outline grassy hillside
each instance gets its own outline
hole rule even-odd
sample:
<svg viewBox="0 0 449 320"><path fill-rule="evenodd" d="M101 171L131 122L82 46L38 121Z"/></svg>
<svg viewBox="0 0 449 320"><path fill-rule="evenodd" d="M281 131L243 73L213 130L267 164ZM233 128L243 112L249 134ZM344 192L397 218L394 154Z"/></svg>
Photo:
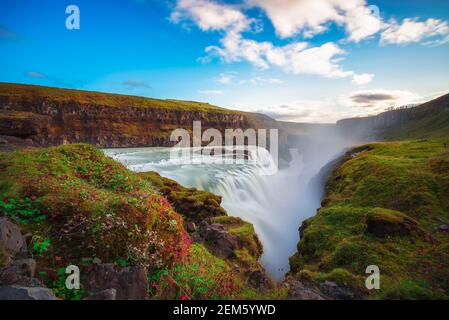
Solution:
<svg viewBox="0 0 449 320"><path fill-rule="evenodd" d="M317 215L305 221L302 227L302 237L298 245L298 253L291 258L292 273L304 281L318 286L326 280L332 280L349 292L353 298L419 299L449 299L449 234L439 227L449 223L449 149L445 148L443 140L428 140L400 142L374 143L359 147L346 157L341 165L335 169L327 183L326 190L327 195ZM369 291L365 288L366 268L370 265L378 265L381 273L381 289Z"/></svg>
<svg viewBox="0 0 449 320"><path fill-rule="evenodd" d="M389 140L403 140L414 139L441 138L449 137L449 104L448 107L434 114L424 118L410 121L409 123L396 127L387 130L385 134L385 138Z"/></svg>
<svg viewBox="0 0 449 320"><path fill-rule="evenodd" d="M391 127L386 130L384 134L384 137L389 140L404 140L417 139L440 138L445 138L449 137L449 95L445 95L436 99L407 110L400 110L397 112L404 112L407 114L408 120L403 124Z"/></svg>
<svg viewBox="0 0 449 320"><path fill-rule="evenodd" d="M211 105L207 103L189 101L173 100L165 100L142 97L116 94L88 91L68 89L31 85L7 83L0 83L0 102L2 99L14 102L30 102L43 100L49 100L60 103L65 102L71 102L95 106L105 106L113 108L128 107L165 109L172 110L177 110L226 113L235 113L235 111Z"/></svg>
<svg viewBox="0 0 449 320"><path fill-rule="evenodd" d="M83 275L88 274L97 264L114 263L117 267L136 266L146 270L150 297L154 299L178 299L182 297L192 299L243 298L266 298L279 294L248 286L246 280L261 252L257 238L251 225L228 217L217 201L216 196L176 186L170 196L171 202L161 193L161 188L170 193L168 181L164 186L160 176L148 174L138 175L128 170L122 165L107 157L100 150L88 145L80 144L0 153L0 216L5 216L20 225L23 233L31 232L32 238L29 247L37 263L37 276L62 299L79 299L91 295L87 290L70 291L65 289L65 267L72 264L79 266ZM236 236L239 244L232 259L224 259L211 253L208 243L192 243L189 235L185 229L182 214L189 211L187 203L200 203L205 200L212 206L209 217L221 215L219 222L225 225L225 229ZM0 271L6 262L0 251ZM208 218L207 211L201 211L201 218ZM242 251L244 245L250 245L246 251ZM248 261L252 262L251 266L244 265Z"/></svg>

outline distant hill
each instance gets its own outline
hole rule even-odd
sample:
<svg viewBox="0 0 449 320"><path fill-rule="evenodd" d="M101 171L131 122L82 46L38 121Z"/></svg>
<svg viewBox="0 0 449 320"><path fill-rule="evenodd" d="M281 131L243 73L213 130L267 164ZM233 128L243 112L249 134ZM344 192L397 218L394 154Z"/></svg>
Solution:
<svg viewBox="0 0 449 320"><path fill-rule="evenodd" d="M385 132L385 137L389 139L398 139L402 140L424 138L437 138L449 136L449 94L448 94L441 97L411 109L410 118L407 122L399 126L390 128Z"/></svg>
<svg viewBox="0 0 449 320"><path fill-rule="evenodd" d="M374 139L400 140L429 138L439 138L449 136L449 93L429 102L410 108L388 111L375 116L360 118L345 119L337 122L337 126L345 135L357 135L367 137Z"/></svg>

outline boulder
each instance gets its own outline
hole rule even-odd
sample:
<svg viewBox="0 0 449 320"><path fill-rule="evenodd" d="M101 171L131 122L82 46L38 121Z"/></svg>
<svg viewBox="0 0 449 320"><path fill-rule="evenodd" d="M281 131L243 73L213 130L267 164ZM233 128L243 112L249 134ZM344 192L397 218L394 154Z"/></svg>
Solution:
<svg viewBox="0 0 449 320"><path fill-rule="evenodd" d="M367 215L366 224L366 232L380 238L385 238L391 236L403 237L412 235L415 235L430 243L439 243L438 239L437 239L420 227L418 222L410 217L400 212L391 210L381 209L377 209L377 210Z"/></svg>
<svg viewBox="0 0 449 320"><path fill-rule="evenodd" d="M11 222L6 218L0 218L0 250L5 257L7 262L16 255L20 251L23 246L24 242L22 235L18 226Z"/></svg>
<svg viewBox="0 0 449 320"><path fill-rule="evenodd" d="M116 289L116 300L143 300L148 298L148 291L146 273L144 269L139 267L128 267L121 269L116 269L115 264L101 264L94 268L86 277L84 285L86 290L91 292L95 295L103 291L110 289Z"/></svg>
<svg viewBox="0 0 449 320"><path fill-rule="evenodd" d="M96 293L85 299L86 300L116 300L117 298L117 290L115 289L105 289L107 290L100 291Z"/></svg>
<svg viewBox="0 0 449 320"><path fill-rule="evenodd" d="M403 236L410 235L413 231L417 229L418 225L416 221L406 215L399 212L390 211L380 212L380 211L368 215L366 221L367 227L366 231L369 233L381 238L384 238L388 236Z"/></svg>
<svg viewBox="0 0 449 320"><path fill-rule="evenodd" d="M327 298L323 296L318 288L310 283L301 281L290 276L287 276L283 284L288 288L288 294L289 298L296 300L327 300Z"/></svg>
<svg viewBox="0 0 449 320"><path fill-rule="evenodd" d="M25 259L32 258L32 256L29 251L28 248L29 244L31 243L32 235L33 234L28 233L22 237L23 239L23 244L19 252L16 254L15 259L21 259L19 260Z"/></svg>
<svg viewBox="0 0 449 320"><path fill-rule="evenodd" d="M51 290L47 288L39 287L25 287L19 286L13 285L15 286L6 286L0 287L0 300L57 300L57 299Z"/></svg>
<svg viewBox="0 0 449 320"><path fill-rule="evenodd" d="M41 284L37 279L33 279L35 274L36 268L36 263L34 259L25 259L21 260L16 260L8 264L4 268L0 273L0 284L5 285L13 285L13 284L32 287L41 286Z"/></svg>
<svg viewBox="0 0 449 320"><path fill-rule="evenodd" d="M342 287L341 287L337 284L335 282L327 280L320 284L320 290L323 294L332 299L341 300L345 300L354 299L354 295L348 290Z"/></svg>
<svg viewBox="0 0 449 320"><path fill-rule="evenodd" d="M224 258L229 258L234 256L234 251L237 247L238 243L237 237L229 233L225 230L223 225L216 223L209 224L207 223L202 223L200 226L200 235L209 246L214 254L220 256Z"/></svg>
<svg viewBox="0 0 449 320"><path fill-rule="evenodd" d="M297 300L326 300L323 296L316 292L315 290L301 286L293 289L289 291L289 295L292 299Z"/></svg>
<svg viewBox="0 0 449 320"><path fill-rule="evenodd" d="M449 225L443 224L437 227L437 229L438 231L445 232L449 233Z"/></svg>
<svg viewBox="0 0 449 320"><path fill-rule="evenodd" d="M262 290L260 289L268 290L273 288L274 286L273 281L268 277L266 273L261 270L258 270L251 272L249 276L247 281L250 286L256 289Z"/></svg>

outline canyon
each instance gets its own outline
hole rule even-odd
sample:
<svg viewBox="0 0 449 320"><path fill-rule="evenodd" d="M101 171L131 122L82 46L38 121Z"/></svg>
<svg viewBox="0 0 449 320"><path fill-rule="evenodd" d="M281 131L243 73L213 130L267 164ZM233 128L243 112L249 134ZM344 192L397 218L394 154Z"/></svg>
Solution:
<svg viewBox="0 0 449 320"><path fill-rule="evenodd" d="M202 265L203 270L196 277L217 280L224 271L227 275L225 286L209 285L207 294L199 291L192 294L192 298L210 298L218 292L220 297L247 298L339 299L380 298L446 298L447 278L442 270L447 264L448 182L446 140L449 133L449 94L412 108L388 111L376 116L341 120L335 125L300 124L280 122L263 115L229 110L203 103L173 100L162 100L102 93L13 84L0 84L0 148L5 151L26 148L21 151L0 153L0 172L2 179L3 211L13 217L28 211L41 214L47 227L65 220L68 225L78 225L74 218L88 221L82 232L95 232L112 211L117 226L123 227L121 220L136 219L142 228L147 209L155 224L151 224L150 234L162 233L171 255L169 260L160 260L158 249L146 258L156 265L161 263L171 276L181 276L180 255L187 259L186 268ZM279 129L282 162L278 177L260 178L252 167L217 168L210 164L193 168L173 164L163 154L171 146L170 135L173 129L182 128L190 131L195 120L201 120L204 129ZM139 261L120 246L113 252L106 247L121 241L119 233L102 234L106 241L96 242L96 235L82 240L87 249L74 256L81 264L87 251L105 263L94 267L100 270L121 267L116 276L126 276ZM153 298L182 298L185 287L176 285L168 292L160 288L168 284L158 268L144 267L137 278L146 272L156 286L150 292ZM66 262L63 247L76 245L80 239L69 237L63 242L58 234L43 234L40 219L35 231L39 237L32 245L45 246L45 236L50 238L59 259ZM368 292L364 286L364 268L375 261L386 276L385 287L379 292ZM62 298L74 298L69 292L59 292L51 277L42 278ZM143 246L146 242L135 234L126 238L127 244ZM407 257L411 257L420 270L415 276L407 276L410 272ZM50 267L53 257L42 254L37 265ZM96 215L99 200L106 215ZM99 295L112 288L95 286ZM279 282L274 284L266 274L265 269ZM119 297L123 297L123 288L117 287ZM418 140L393 143L389 140ZM139 297L148 297L149 292L143 291ZM252 289L249 293L244 289L248 283ZM102 153L92 146L107 149ZM54 279L56 270L50 270Z"/></svg>

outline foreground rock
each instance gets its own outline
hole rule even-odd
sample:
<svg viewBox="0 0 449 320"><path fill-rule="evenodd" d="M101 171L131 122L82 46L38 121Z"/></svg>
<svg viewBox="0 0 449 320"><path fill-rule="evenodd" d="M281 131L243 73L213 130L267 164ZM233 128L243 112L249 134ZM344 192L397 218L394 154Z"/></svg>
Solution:
<svg viewBox="0 0 449 320"><path fill-rule="evenodd" d="M284 283L288 288L289 297L295 300L327 300L320 291L319 288L312 286L306 284L292 277L287 277L284 282Z"/></svg>
<svg viewBox="0 0 449 320"><path fill-rule="evenodd" d="M115 264L101 264L93 269L87 276L84 284L85 290L90 291L94 294L90 299L109 300L141 300L148 299L148 284L145 270L138 267L128 267L121 269L116 268Z"/></svg>
<svg viewBox="0 0 449 320"><path fill-rule="evenodd" d="M105 289L107 290L100 291L93 294L89 297L84 300L117 300L117 290L115 289Z"/></svg>
<svg viewBox="0 0 449 320"><path fill-rule="evenodd" d="M235 256L234 251L237 247L238 242L237 237L231 234L226 231L223 225L216 223L208 224L207 222L203 222L200 226L199 235L209 244L212 249L213 253L218 256L225 258L230 258Z"/></svg>
<svg viewBox="0 0 449 320"><path fill-rule="evenodd" d="M57 300L51 289L46 288L38 287L29 288L31 287L11 286L4 286L0 288L0 300Z"/></svg>
<svg viewBox="0 0 449 320"><path fill-rule="evenodd" d="M6 218L0 218L0 256L2 256L5 263L7 263L20 251L24 244L24 241L22 235L18 226L14 224Z"/></svg>
<svg viewBox="0 0 449 320"><path fill-rule="evenodd" d="M55 300L57 299L51 290L45 287L43 283L35 278L36 268L36 260L29 258L29 254L26 240L29 235L23 236L18 225L14 224L8 218L0 218L0 252L2 253L0 267L0 300Z"/></svg>

